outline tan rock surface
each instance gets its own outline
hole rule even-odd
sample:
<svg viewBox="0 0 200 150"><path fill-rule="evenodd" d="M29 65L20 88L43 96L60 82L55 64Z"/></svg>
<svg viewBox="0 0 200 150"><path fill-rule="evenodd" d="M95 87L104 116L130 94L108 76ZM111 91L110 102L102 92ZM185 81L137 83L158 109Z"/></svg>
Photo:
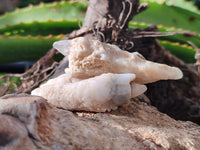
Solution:
<svg viewBox="0 0 200 150"><path fill-rule="evenodd" d="M200 149L200 127L192 122L188 122L176 121L164 114L159 112L153 107L136 99L132 100L115 111L112 111L108 113L76 112L72 112L56 108L48 104L46 100L40 97L36 97L28 95L8 95L0 98L0 149L24 149L28 150L37 149L53 149L57 150L74 149L85 149L89 150L100 149L98 150L106 149L110 150L111 149L128 150L132 149L136 150L155 149L192 149L196 150Z"/></svg>

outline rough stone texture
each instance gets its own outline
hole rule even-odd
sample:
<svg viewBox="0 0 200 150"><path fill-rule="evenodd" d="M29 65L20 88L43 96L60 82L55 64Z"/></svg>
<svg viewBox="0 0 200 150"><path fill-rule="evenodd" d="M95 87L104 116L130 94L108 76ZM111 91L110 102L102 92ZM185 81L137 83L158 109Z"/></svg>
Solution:
<svg viewBox="0 0 200 150"><path fill-rule="evenodd" d="M75 112L59 109L48 104L46 100L40 97L20 94L21 95L8 95L0 98L0 149L24 149L28 150L41 149L54 149L58 150L73 149L85 149L90 150L99 149L117 149L121 150L140 149L144 150L147 149L200 149L200 127L192 122L188 122L176 121L164 114L157 111L157 109L142 102L137 99L132 100L115 111L109 113Z"/></svg>

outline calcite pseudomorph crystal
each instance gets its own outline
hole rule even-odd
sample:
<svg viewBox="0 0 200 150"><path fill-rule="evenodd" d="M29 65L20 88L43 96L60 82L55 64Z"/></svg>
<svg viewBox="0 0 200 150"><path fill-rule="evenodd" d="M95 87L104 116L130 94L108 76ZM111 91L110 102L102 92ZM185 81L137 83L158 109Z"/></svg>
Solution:
<svg viewBox="0 0 200 150"><path fill-rule="evenodd" d="M53 46L69 59L69 67L65 69L66 73L54 79L49 80L38 88L32 91L32 95L37 95L46 98L48 102L58 107L70 110L80 110L100 112L110 111L127 102L131 98L135 97L145 92L147 88L142 84L154 82L159 80L176 79L182 78L183 74L179 68L169 66L164 64L160 64L149 61L146 60L143 56L136 52L132 53L123 51L118 47L114 45L103 43L97 40L92 40L82 37L71 40L64 40L55 42Z"/></svg>

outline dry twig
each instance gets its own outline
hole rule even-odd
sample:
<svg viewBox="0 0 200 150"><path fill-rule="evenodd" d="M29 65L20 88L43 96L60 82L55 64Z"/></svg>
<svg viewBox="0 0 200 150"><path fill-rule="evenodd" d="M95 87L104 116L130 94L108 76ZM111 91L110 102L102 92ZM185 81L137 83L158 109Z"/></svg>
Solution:
<svg viewBox="0 0 200 150"><path fill-rule="evenodd" d="M0 86L1 87L0 92L0 96L11 93L29 93L41 83L49 78L55 71L59 63L53 60L53 57L56 53L55 49L51 49L48 53L35 63L29 70L22 74L7 74L3 76L0 77L0 80L4 80L6 81L2 82ZM17 83L14 83L12 80L13 77L16 77L20 79L21 80Z"/></svg>

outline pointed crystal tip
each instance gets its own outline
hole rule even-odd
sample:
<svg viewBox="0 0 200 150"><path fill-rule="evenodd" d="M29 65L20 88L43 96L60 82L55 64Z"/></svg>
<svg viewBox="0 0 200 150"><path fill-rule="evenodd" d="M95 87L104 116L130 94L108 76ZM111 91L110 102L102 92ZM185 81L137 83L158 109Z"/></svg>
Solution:
<svg viewBox="0 0 200 150"><path fill-rule="evenodd" d="M67 55L67 51L69 48L70 44L70 40L60 40L62 41L57 41L53 43L53 47L56 49L65 56Z"/></svg>

